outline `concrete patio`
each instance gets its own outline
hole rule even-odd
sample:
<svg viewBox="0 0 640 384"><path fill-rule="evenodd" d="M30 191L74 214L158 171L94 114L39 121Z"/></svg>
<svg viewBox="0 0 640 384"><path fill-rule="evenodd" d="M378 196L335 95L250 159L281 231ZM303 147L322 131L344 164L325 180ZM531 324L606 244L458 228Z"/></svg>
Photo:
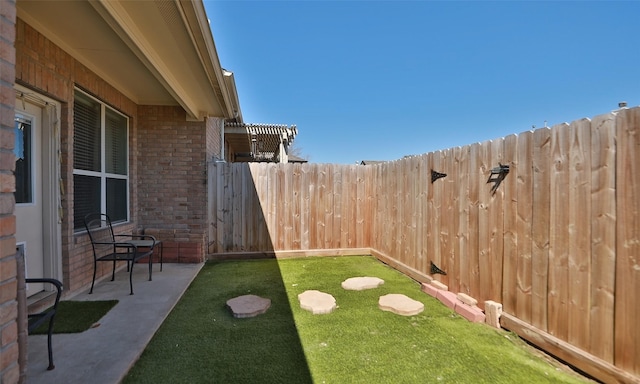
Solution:
<svg viewBox="0 0 640 384"><path fill-rule="evenodd" d="M116 280L112 282L107 279L96 283L93 294L89 295L87 291L66 300L120 300L101 320L99 326L77 334L54 334L53 339L53 357L56 368L50 372L46 370L48 364L46 335L34 335L28 337L28 361L27 382L31 384L48 383L76 383L111 384L121 382L130 368L137 360L155 333L202 267L201 264L164 264L163 271L159 271L159 265L154 265L153 281L148 281L148 270L146 265L136 265L134 272L134 295L129 295L128 273L122 269L116 275Z"/></svg>

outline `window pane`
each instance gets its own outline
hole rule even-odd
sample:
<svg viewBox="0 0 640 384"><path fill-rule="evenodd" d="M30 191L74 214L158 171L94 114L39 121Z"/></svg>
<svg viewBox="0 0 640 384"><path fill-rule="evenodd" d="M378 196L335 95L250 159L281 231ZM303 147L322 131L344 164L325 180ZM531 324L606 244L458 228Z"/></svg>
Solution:
<svg viewBox="0 0 640 384"><path fill-rule="evenodd" d="M105 140L105 157L106 161L105 168L107 173L111 173L123 175L127 175L127 119L114 111L107 109L106 113Z"/></svg>
<svg viewBox="0 0 640 384"><path fill-rule="evenodd" d="M99 212L101 211L101 185L100 178L96 177L80 175L74 175L74 229L84 229L84 218L87 214Z"/></svg>
<svg viewBox="0 0 640 384"><path fill-rule="evenodd" d="M33 203L32 162L32 130L31 121L19 116L15 116L15 140L14 153L16 158L15 171L15 203Z"/></svg>
<svg viewBox="0 0 640 384"><path fill-rule="evenodd" d="M100 105L80 92L76 92L74 102L74 168L78 169L94 171L101 171L100 162L101 135L100 124Z"/></svg>
<svg viewBox="0 0 640 384"><path fill-rule="evenodd" d="M107 192L107 214L113 222L126 221L127 219L127 181L122 179L112 179L108 178L106 186Z"/></svg>

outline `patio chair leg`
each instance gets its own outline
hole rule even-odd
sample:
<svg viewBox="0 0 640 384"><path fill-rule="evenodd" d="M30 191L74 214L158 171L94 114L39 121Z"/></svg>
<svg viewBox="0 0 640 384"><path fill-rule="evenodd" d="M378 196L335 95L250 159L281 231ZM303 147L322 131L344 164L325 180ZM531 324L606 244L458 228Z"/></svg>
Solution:
<svg viewBox="0 0 640 384"><path fill-rule="evenodd" d="M49 365L46 370L53 370L55 367L53 362L52 343L53 323L53 316L49 321L48 333L48 337L47 341L48 343L48 353Z"/></svg>
<svg viewBox="0 0 640 384"><path fill-rule="evenodd" d="M130 295L133 295L132 277L133 272L133 262L129 271L130 275L129 281L130 279Z"/></svg>
<svg viewBox="0 0 640 384"><path fill-rule="evenodd" d="M152 281L152 259L153 255L152 253L149 257L149 281Z"/></svg>
<svg viewBox="0 0 640 384"><path fill-rule="evenodd" d="M114 260L113 263L112 277L111 281L114 281L115 279L115 274L116 264L116 260Z"/></svg>
<svg viewBox="0 0 640 384"><path fill-rule="evenodd" d="M94 259L94 264L93 275L91 287L89 294L93 294L92 293L94 286L96 275L97 263Z"/></svg>

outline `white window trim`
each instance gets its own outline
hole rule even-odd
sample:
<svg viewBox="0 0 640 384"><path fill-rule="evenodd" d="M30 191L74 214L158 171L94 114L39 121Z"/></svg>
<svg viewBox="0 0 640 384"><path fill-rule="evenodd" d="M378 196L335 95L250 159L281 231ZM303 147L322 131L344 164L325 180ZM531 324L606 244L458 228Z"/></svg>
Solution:
<svg viewBox="0 0 640 384"><path fill-rule="evenodd" d="M100 105L101 144L101 158L100 171L90 171L73 168L73 175L100 177L101 181L101 198L100 207L101 213L106 213L107 209L107 192L106 179L117 179L126 180L126 220L117 222L118 224L123 223L129 223L131 219L130 214L130 150L129 142L130 136L130 120L128 116L111 107L101 100L91 95L79 88L74 88L74 94L78 92L91 99ZM105 149L106 141L106 112L107 108L126 119L126 167L127 171L126 175L110 173L106 172L106 153ZM75 228L76 233L85 231L85 228ZM75 126L72 128L75 130Z"/></svg>

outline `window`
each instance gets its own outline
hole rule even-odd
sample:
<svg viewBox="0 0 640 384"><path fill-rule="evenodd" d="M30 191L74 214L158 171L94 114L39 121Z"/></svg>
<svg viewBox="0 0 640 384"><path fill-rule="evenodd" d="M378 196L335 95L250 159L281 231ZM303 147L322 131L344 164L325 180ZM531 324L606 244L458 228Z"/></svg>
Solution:
<svg viewBox="0 0 640 384"><path fill-rule="evenodd" d="M33 136L31 119L21 114L16 114L14 120L15 128L14 126L15 141L14 152L16 160L15 169L15 176L16 188L14 196L16 204L33 203L33 184L32 169L33 165L32 160L32 136Z"/></svg>
<svg viewBox="0 0 640 384"><path fill-rule="evenodd" d="M76 231L84 229L84 217L88 214L94 212L100 212L108 214L113 222L122 222L128 220L129 195L128 190L129 179L128 174L128 119L124 116L111 108L76 89L74 102L74 227Z"/></svg>

